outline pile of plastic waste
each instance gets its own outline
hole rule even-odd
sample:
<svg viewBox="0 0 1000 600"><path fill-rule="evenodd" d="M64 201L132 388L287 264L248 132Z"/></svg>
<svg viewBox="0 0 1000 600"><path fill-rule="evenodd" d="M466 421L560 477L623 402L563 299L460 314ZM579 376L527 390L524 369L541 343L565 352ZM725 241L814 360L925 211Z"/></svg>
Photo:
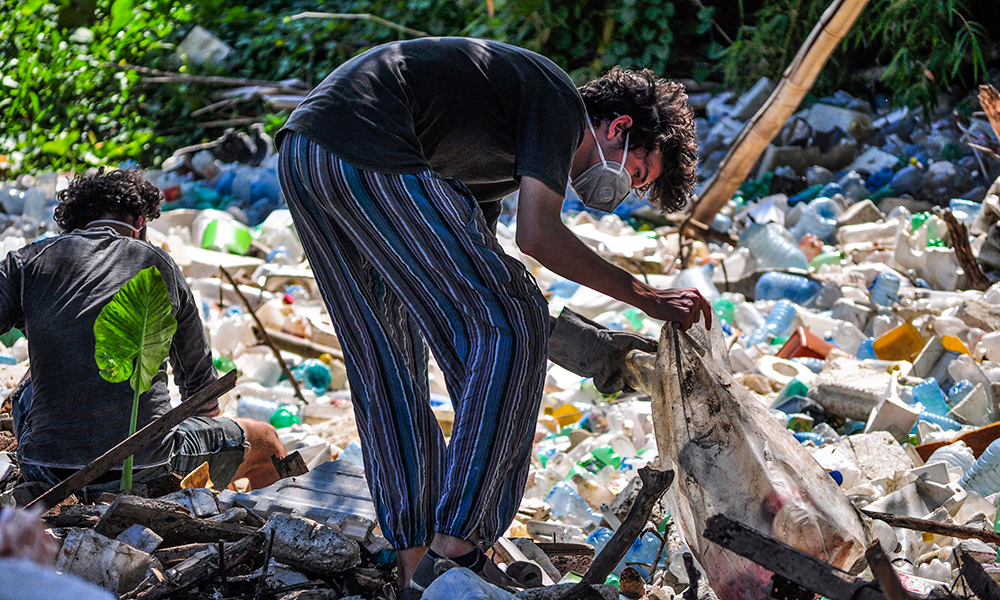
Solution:
<svg viewBox="0 0 1000 600"><path fill-rule="evenodd" d="M644 201L634 197L613 215L591 214L569 199L564 217L574 233L604 257L658 287L696 287L712 304L723 329L733 376L789 435L806 448L856 507L994 531L1000 481L1000 408L1000 286L977 283L1000 281L999 162L981 149L999 145L987 120L976 115L974 96L939 110L930 122L918 110L890 109L839 93L795 114L762 158L756 171L711 224L710 241L682 239L677 225L658 219ZM255 165L219 162L207 149L166 170L148 172L168 200L162 217L150 223L149 240L167 250L180 265L198 299L219 371L239 370L239 385L223 401L225 415L254 418L275 424L288 451L298 450L310 468L334 459L363 463L339 345L278 187L273 153ZM604 548L635 495L638 469L659 460L650 398L639 393L602 396L590 381L550 364L524 502L507 536ZM905 530L875 520L871 527L909 590L922 595L956 580L958 544L998 574L997 545ZM516 250L516 213L502 217L497 234L506 252L524 261L546 295L553 315L565 306L609 328L660 337L661 323L618 301L558 277ZM689 583L684 557L689 551L665 503L608 579L614 585L625 566L636 568L647 583L679 594ZM0 185L4 218L0 247L4 253L55 231L51 213L64 176L42 173ZM708 178L771 88L763 82L745 94L695 95L703 173ZM432 406L447 436L454 416L440 371L431 365ZM26 341L14 331L1 339L0 365L26 361ZM250 309L273 338L301 391L295 391L271 347L263 343ZM983 273L968 273L957 248L963 241ZM249 307L220 276L219 265L236 276ZM947 211L962 228L949 228Z"/></svg>

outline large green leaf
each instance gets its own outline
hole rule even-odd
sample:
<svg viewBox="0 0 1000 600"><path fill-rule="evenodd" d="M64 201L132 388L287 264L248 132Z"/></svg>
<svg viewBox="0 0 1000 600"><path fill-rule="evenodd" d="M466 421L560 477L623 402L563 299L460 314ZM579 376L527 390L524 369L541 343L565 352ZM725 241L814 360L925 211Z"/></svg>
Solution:
<svg viewBox="0 0 1000 600"><path fill-rule="evenodd" d="M132 387L137 393L142 393L149 389L152 380L169 351L170 340L177 327L176 319L170 314L171 306L168 289L157 267L150 267L141 271L121 288L103 309L95 322L94 331L96 340L95 358L102 377L107 381L114 382L129 380Z"/></svg>
<svg viewBox="0 0 1000 600"><path fill-rule="evenodd" d="M112 18L111 29L111 33L114 34L126 27L135 17L132 0L114 0L111 7L111 14Z"/></svg>

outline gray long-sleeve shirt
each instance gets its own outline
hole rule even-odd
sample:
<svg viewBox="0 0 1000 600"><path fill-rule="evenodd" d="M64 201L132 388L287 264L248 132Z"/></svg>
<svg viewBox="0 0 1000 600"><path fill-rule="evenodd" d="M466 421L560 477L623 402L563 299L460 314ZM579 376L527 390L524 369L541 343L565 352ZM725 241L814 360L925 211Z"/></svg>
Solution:
<svg viewBox="0 0 1000 600"><path fill-rule="evenodd" d="M146 267L156 266L166 282L178 327L171 343L169 358L183 399L187 399L216 377L212 356L193 295L175 262L164 251L146 242L120 235L109 227L95 227L45 239L9 253L0 264L0 333L17 326L28 338L33 390L30 405L26 413L18 451L21 461L56 468L80 468L128 436L133 394L128 382L110 383L101 378L94 356L94 323L102 309L125 283ZM141 428L170 409L165 362L153 380L151 389L140 397L137 428ZM172 432L134 456L137 469L166 462L179 441ZM218 407L210 403L202 412L206 413Z"/></svg>

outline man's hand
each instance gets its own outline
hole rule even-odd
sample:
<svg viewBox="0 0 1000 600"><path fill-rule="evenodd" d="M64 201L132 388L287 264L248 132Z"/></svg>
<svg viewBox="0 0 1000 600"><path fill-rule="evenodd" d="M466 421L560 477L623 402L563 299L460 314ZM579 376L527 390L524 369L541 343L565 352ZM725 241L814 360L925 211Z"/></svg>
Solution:
<svg viewBox="0 0 1000 600"><path fill-rule="evenodd" d="M679 323L681 330L687 330L697 322L703 315L706 328L710 329L712 324L712 305L694 288L658 290L647 286L645 290L640 290L639 294L645 297L643 302L636 305L652 318L665 321Z"/></svg>
<svg viewBox="0 0 1000 600"><path fill-rule="evenodd" d="M575 236L562 222L560 211L564 198L537 180L527 176L522 178L518 204L516 241L521 251L537 260L544 266L559 275L641 309L652 318L679 323L684 331L697 322L700 316L704 315L707 327L711 327L712 308L709 302L694 289L676 289L660 290L646 285L627 272L605 261Z"/></svg>

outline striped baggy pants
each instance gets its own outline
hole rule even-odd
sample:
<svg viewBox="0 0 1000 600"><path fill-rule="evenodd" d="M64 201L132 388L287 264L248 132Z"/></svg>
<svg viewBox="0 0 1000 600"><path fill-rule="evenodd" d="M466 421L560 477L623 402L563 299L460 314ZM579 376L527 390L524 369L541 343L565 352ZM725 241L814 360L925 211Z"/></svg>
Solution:
<svg viewBox="0 0 1000 600"><path fill-rule="evenodd" d="M385 538L397 549L428 545L435 532L492 542L501 536L516 514L524 489L545 374L548 322L545 300L522 264L504 253L488 229L475 199L464 185L431 171L402 175L374 173L352 167L298 133L288 132L281 144L278 179L343 348L368 479ZM427 375L428 346L443 371L456 414L451 437L447 446L430 406Z"/></svg>

